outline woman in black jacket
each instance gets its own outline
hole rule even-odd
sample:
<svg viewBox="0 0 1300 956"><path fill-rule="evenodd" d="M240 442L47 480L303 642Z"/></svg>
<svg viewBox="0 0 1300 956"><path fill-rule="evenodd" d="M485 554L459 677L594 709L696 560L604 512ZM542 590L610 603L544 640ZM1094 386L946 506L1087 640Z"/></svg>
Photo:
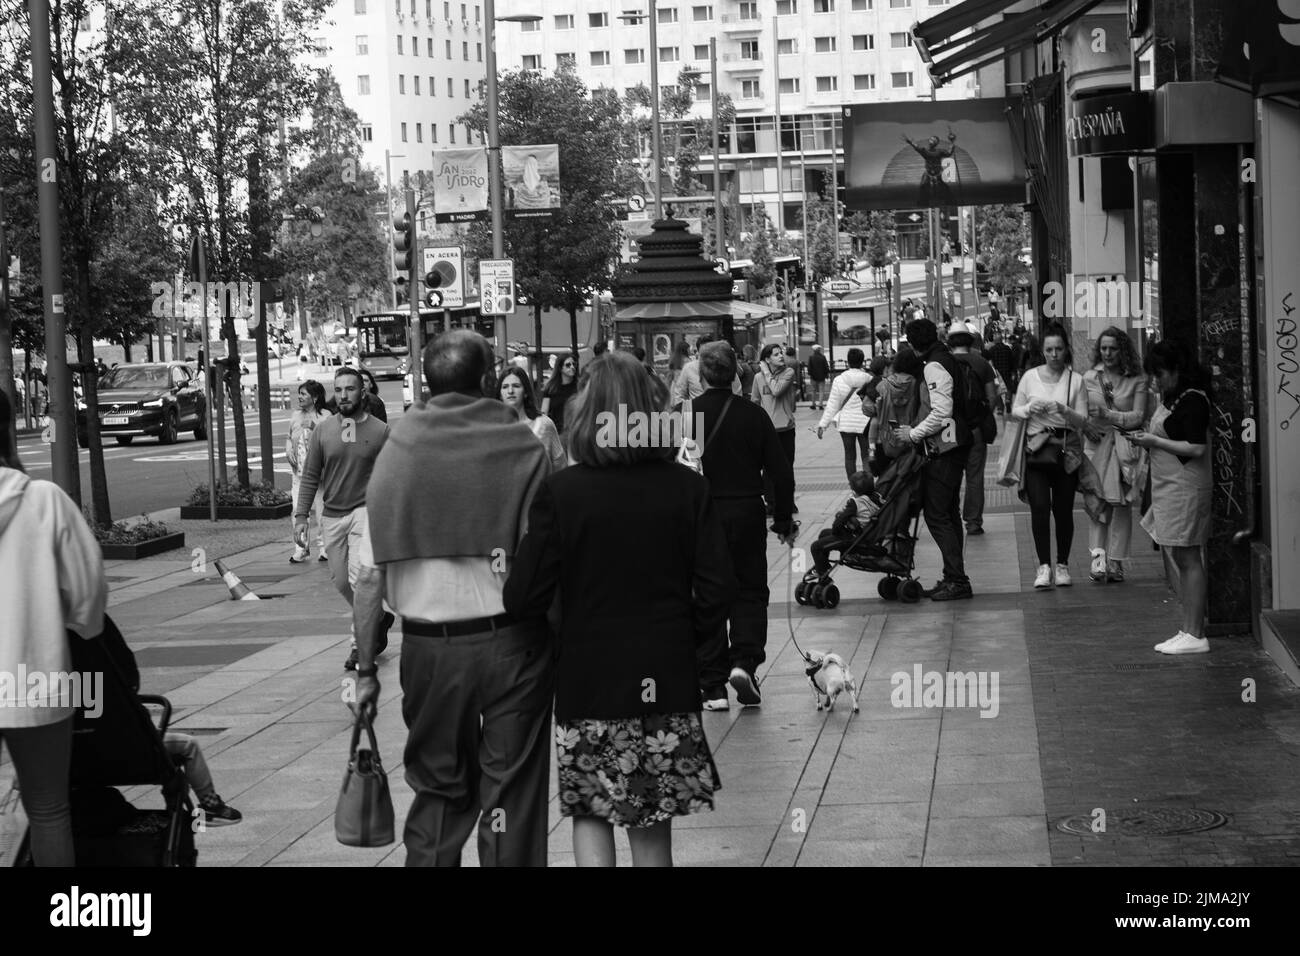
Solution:
<svg viewBox="0 0 1300 956"><path fill-rule="evenodd" d="M675 448L650 426L667 407L668 391L628 354L616 351L593 362L569 408L568 446L574 465L548 478L532 504L527 534L518 549L504 595L506 612L519 618L545 614L559 591L560 643L556 698L557 756L562 814L574 817L573 840L577 865L614 866L613 825L627 827L634 865L671 865L671 821L674 816L711 809L718 780L702 724L696 650L724 638L722 627L735 587L725 540L704 478L674 461Z"/></svg>

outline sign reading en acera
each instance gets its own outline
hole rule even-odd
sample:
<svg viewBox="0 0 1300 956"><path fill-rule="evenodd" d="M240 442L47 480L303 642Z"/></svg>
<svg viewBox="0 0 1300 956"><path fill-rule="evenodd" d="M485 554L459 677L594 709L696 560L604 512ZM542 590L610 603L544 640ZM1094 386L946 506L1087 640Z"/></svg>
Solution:
<svg viewBox="0 0 1300 956"><path fill-rule="evenodd" d="M510 315L514 313L517 301L514 277L514 263L510 258L500 260L479 260L480 314L485 315Z"/></svg>

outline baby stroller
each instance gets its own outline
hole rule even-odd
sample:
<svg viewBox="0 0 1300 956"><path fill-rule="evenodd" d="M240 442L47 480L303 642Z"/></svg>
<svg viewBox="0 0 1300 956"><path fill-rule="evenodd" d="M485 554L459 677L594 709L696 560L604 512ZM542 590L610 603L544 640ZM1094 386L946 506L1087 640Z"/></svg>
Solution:
<svg viewBox="0 0 1300 956"><path fill-rule="evenodd" d="M897 458L877 482L877 491L883 502L876 516L865 523L861 532L824 574L812 571L795 587L795 600L801 605L811 605L819 609L836 607L840 599L839 590L830 577L840 565L864 572L885 574L878 584L878 592L883 599L914 603L923 596L923 585L912 576L920 513L916 493L920 473L928 459L914 449L909 449Z"/></svg>
<svg viewBox="0 0 1300 956"><path fill-rule="evenodd" d="M101 712L96 718L79 711L74 718L70 779L70 800L77 867L167 867L196 865L197 857L191 823L193 808L185 775L164 747L163 736L171 718L171 703L164 697L137 693L139 678L135 659L115 624L106 614L103 633L89 641L69 632L73 672L103 674ZM137 810L116 788L140 785L160 785L166 807L162 810ZM32 862L25 846L18 853L19 865ZM147 706L160 709L160 723L156 726Z"/></svg>

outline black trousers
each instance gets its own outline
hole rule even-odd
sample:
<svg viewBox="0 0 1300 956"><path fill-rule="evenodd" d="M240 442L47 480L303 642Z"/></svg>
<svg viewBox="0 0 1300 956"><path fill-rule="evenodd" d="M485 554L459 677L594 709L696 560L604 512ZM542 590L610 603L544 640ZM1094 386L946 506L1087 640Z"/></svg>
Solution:
<svg viewBox="0 0 1300 956"><path fill-rule="evenodd" d="M1067 564L1074 533L1073 508L1079 480L1078 472L1068 473L1060 462L1051 465L1027 464L1024 482L1026 494L1031 511L1031 527L1039 564L1051 564L1051 524L1055 521L1057 545L1056 563Z"/></svg>
<svg viewBox="0 0 1300 956"><path fill-rule="evenodd" d="M713 502L723 528L738 585L736 598L732 606L724 640L714 641L700 652L699 667L702 688L711 689L726 683L731 667L738 666L752 673L765 661L765 651L769 594L766 557L767 539L766 513L762 499L754 498L715 498Z"/></svg>
<svg viewBox="0 0 1300 956"><path fill-rule="evenodd" d="M868 433L865 431L859 434L841 432L840 436L844 446L846 477L850 478L855 471L859 470L856 463L860 454L861 461L861 470L868 470L871 450Z"/></svg>
<svg viewBox="0 0 1300 956"><path fill-rule="evenodd" d="M791 428L784 430L778 430L776 434L792 465L795 461L795 429ZM775 500L774 485L769 476L765 473L764 478L765 496L768 509L774 508Z"/></svg>
<svg viewBox="0 0 1300 956"><path fill-rule="evenodd" d="M969 580L964 571L963 542L960 503L961 484L970 448L957 448L928 462L922 470L920 491L926 524L942 555L944 581L968 585Z"/></svg>
<svg viewBox="0 0 1300 956"><path fill-rule="evenodd" d="M555 652L545 622L512 625L490 632L447 638L403 635L400 665L403 717L409 732L404 754L405 779L415 793L404 830L407 866L460 866L462 848L477 824L480 866L545 866L547 862L547 799Z"/></svg>
<svg viewBox="0 0 1300 956"><path fill-rule="evenodd" d="M821 531L817 539L811 544L810 549L814 562L814 568L817 573L824 574L829 571L831 562L830 557L830 552L839 552L842 556L844 551L852 546L860 533L848 532L842 535L837 533L831 528L826 528Z"/></svg>

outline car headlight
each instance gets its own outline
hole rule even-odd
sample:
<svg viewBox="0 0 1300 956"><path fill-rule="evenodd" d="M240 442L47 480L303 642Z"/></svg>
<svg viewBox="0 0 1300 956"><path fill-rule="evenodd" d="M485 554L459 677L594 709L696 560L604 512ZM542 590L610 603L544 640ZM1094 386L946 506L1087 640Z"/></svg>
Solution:
<svg viewBox="0 0 1300 956"><path fill-rule="evenodd" d="M161 408L165 401L160 398L153 401L143 402L142 405L143 408Z"/></svg>

